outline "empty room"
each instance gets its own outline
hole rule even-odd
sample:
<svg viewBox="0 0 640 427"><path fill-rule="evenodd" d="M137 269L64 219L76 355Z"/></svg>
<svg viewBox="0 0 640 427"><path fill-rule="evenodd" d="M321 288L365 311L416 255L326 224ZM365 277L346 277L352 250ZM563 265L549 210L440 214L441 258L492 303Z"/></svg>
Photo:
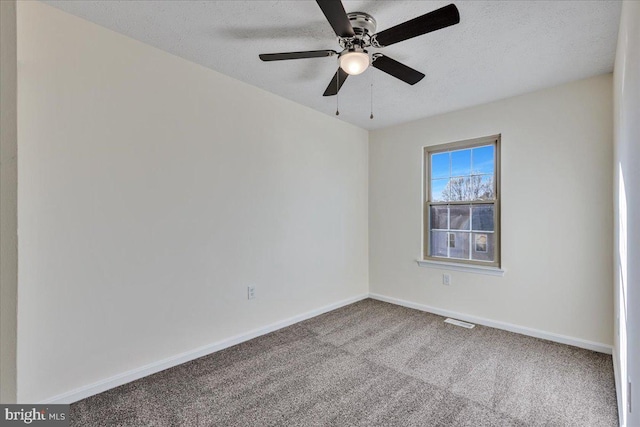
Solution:
<svg viewBox="0 0 640 427"><path fill-rule="evenodd" d="M0 291L0 425L115 426L640 426L640 1L586 1L161 0L0 0Z"/></svg>

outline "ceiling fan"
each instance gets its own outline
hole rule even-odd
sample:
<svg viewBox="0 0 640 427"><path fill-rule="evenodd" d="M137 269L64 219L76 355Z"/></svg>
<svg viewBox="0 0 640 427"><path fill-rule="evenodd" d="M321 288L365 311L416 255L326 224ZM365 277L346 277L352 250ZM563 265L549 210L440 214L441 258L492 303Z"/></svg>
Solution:
<svg viewBox="0 0 640 427"><path fill-rule="evenodd" d="M423 78L424 74L393 59L380 53L374 53L370 56L366 48L371 47L380 48L456 24L460 22L459 12L455 5L451 4L397 25L375 34L377 21L369 14L362 12L353 12L347 14L340 0L315 0L338 37L338 43L344 49L340 52L329 50L321 50L262 54L258 57L263 61L273 61L308 58L338 56L339 68L324 92L324 96L336 95L349 75L358 75L365 71L370 65L411 85L415 84Z"/></svg>

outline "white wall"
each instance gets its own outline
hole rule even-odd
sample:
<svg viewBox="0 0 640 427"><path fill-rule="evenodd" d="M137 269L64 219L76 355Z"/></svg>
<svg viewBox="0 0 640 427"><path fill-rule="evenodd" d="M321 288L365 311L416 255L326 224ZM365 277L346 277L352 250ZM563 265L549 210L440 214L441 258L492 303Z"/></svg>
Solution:
<svg viewBox="0 0 640 427"><path fill-rule="evenodd" d="M24 402L41 401L149 363L367 292L368 280L367 238L368 138L367 132L34 1L18 2L19 117L19 234L18 400ZM247 302L246 285L257 284L257 299Z"/></svg>
<svg viewBox="0 0 640 427"><path fill-rule="evenodd" d="M605 75L436 117L425 119L370 133L370 163L369 192L370 292L415 303L610 346L612 342L613 298L611 288L612 267L611 263L612 239L612 76ZM506 272L503 278L464 272L452 272L452 286L442 286L442 269L419 267L415 261L421 254L422 195L422 147L501 133L502 191L502 265Z"/></svg>
<svg viewBox="0 0 640 427"><path fill-rule="evenodd" d="M0 1L0 403L14 403L16 398L16 337L17 269L18 261L17 242L17 129L17 73L16 50L17 44L16 35L16 4L14 0Z"/></svg>
<svg viewBox="0 0 640 427"><path fill-rule="evenodd" d="M614 257L615 287L615 324L616 328L614 357L617 365L617 378L621 426L640 426L640 303L640 213L640 2L624 1L622 10L614 77L614 190L615 194L614 211L615 244L613 249ZM633 412L629 413L628 408L627 381L633 382Z"/></svg>

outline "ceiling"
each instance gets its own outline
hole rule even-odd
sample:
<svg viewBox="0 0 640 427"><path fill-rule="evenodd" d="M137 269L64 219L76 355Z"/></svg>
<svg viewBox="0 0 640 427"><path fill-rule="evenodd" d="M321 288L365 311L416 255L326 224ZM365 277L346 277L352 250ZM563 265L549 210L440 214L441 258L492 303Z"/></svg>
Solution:
<svg viewBox="0 0 640 427"><path fill-rule="evenodd" d="M461 22L456 25L381 49L384 54L424 73L426 77L413 87L374 68L346 81L339 94L340 119L366 129L376 129L496 100L612 71L614 60L621 5L620 1L454 1L460 12ZM80 0L66 1L46 0L48 4L158 48L332 116L336 110L336 97L322 97L323 92L337 69L336 57L264 62L258 59L259 53L328 49L340 50L335 35L315 1L153 1L90 1ZM343 2L347 12L363 11L374 15L380 31L443 6L452 1L394 1L355 0ZM374 119L369 120L372 83Z"/></svg>

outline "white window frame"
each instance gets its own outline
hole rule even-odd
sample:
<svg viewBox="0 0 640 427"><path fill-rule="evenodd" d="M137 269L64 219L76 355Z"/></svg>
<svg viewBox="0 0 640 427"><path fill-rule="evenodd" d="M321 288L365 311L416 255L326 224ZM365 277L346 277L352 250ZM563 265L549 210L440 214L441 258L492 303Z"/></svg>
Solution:
<svg viewBox="0 0 640 427"><path fill-rule="evenodd" d="M500 208L500 134L484 137L425 147L423 153L424 170L423 183L423 253L422 260L418 260L420 265L455 269L463 271L492 272L504 273L501 269ZM494 231L495 239L494 258L493 262L468 259L464 259L430 256L430 250L431 219L430 215L432 206L479 205L487 204L494 204ZM431 195L431 155L439 153L473 148L488 145L494 145L494 200L433 202ZM472 245L473 230L469 230L469 244ZM449 237L447 237L447 246L449 252Z"/></svg>

